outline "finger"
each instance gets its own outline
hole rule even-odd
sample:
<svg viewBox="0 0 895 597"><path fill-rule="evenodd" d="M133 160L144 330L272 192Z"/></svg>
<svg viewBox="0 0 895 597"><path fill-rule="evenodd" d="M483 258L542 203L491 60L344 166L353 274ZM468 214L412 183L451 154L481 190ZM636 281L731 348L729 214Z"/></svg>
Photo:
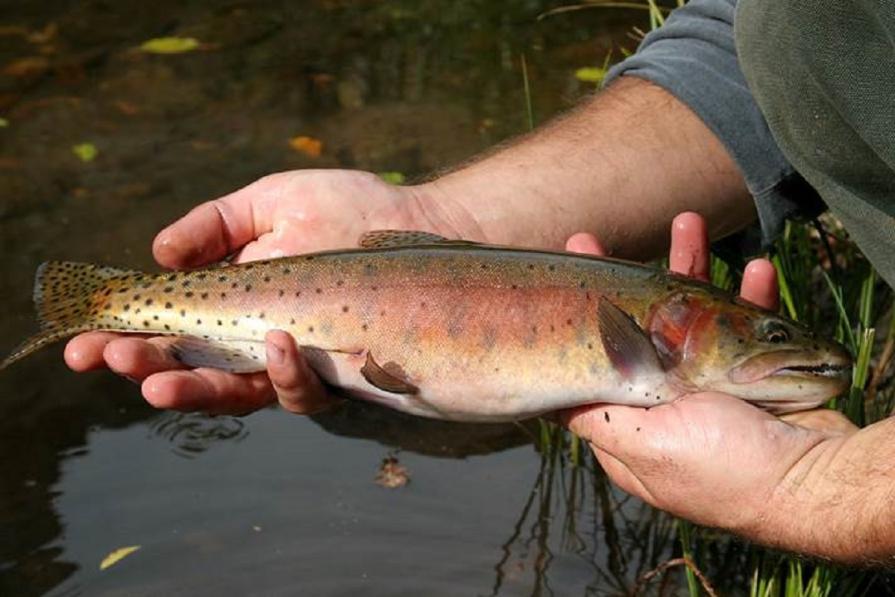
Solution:
<svg viewBox="0 0 895 597"><path fill-rule="evenodd" d="M167 346L174 340L169 338L159 338L145 339L133 337L116 338L108 343L103 352L103 359L113 371L132 380L141 381L151 375L162 371L186 368L167 350Z"/></svg>
<svg viewBox="0 0 895 597"><path fill-rule="evenodd" d="M106 346L114 340L123 337L118 334L110 332L87 332L71 339L67 344L64 351L64 359L68 367L77 372L84 372L104 368L106 364L103 355Z"/></svg>
<svg viewBox="0 0 895 597"><path fill-rule="evenodd" d="M274 209L280 193L283 180L282 175L273 175L261 179L227 196L201 204L177 221L160 232L153 242L153 254L161 265L172 268L183 268L196 267L223 258L271 229Z"/></svg>
<svg viewBox="0 0 895 597"><path fill-rule="evenodd" d="M669 268L674 272L696 278L705 281L709 280L709 259L710 255L706 222L702 216L694 212L684 212L675 217L672 224L671 247L669 257Z"/></svg>
<svg viewBox="0 0 895 597"><path fill-rule="evenodd" d="M571 236L566 243L566 249L568 252L594 255L601 256L606 256L607 252L595 235L584 232L579 232Z"/></svg>
<svg viewBox="0 0 895 597"><path fill-rule="evenodd" d="M773 264L768 259L755 259L748 264L744 272L740 294L742 298L763 308L776 311L779 305L779 293L777 273Z"/></svg>
<svg viewBox="0 0 895 597"><path fill-rule="evenodd" d="M812 410L796 412L783 415L780 418L788 423L817 431L839 435L855 433L859 428L840 412L830 409L821 408Z"/></svg>
<svg viewBox="0 0 895 597"><path fill-rule="evenodd" d="M281 406L288 411L298 414L312 414L332 406L334 400L329 397L322 384L300 353L292 336L284 331L274 330L266 334L266 346L268 374Z"/></svg>
<svg viewBox="0 0 895 597"><path fill-rule="evenodd" d="M151 375L143 381L142 392L145 399L156 408L177 410L186 412L201 411L216 414L243 415L271 404L275 402L275 394L266 373L236 374L213 369L200 368L190 371L168 371Z"/></svg>

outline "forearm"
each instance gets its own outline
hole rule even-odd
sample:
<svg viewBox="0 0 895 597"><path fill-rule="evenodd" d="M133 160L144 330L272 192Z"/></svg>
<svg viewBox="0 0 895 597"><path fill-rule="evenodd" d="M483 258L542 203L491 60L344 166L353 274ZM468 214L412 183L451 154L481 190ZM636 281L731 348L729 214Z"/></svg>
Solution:
<svg viewBox="0 0 895 597"><path fill-rule="evenodd" d="M895 419L886 419L850 435L827 440L812 448L790 469L770 501L766 519L754 534L756 540L782 548L847 563L890 566L895 563Z"/></svg>
<svg viewBox="0 0 895 597"><path fill-rule="evenodd" d="M417 188L422 201L438 203L465 232L495 243L558 248L573 233L584 230L594 232L614 255L632 258L651 258L660 255L667 247L669 225L675 214L692 209L706 216L712 238L718 238L740 229L755 218L754 206L740 171L717 138L690 109L661 88L634 77L624 77L608 89L557 120L464 167Z"/></svg>

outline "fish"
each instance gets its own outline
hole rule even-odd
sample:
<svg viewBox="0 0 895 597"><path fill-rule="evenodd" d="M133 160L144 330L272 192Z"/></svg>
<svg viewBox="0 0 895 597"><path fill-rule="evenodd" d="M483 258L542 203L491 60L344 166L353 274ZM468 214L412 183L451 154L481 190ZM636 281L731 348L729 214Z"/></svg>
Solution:
<svg viewBox="0 0 895 597"><path fill-rule="evenodd" d="M449 239L425 232L388 230L365 233L357 247L188 271L149 273L91 264L51 261L38 268L33 297L41 329L0 363L0 370L51 343L91 329L172 336L169 351L185 365L245 373L265 370L264 333L275 328L290 333L310 365L325 383L347 394L416 415L456 421L493 422L518 420L597 402L647 407L669 403L693 392L714 391L728 393L775 413L813 408L846 390L852 358L842 346L787 318L758 307L710 285L643 264L587 255L507 247Z"/></svg>

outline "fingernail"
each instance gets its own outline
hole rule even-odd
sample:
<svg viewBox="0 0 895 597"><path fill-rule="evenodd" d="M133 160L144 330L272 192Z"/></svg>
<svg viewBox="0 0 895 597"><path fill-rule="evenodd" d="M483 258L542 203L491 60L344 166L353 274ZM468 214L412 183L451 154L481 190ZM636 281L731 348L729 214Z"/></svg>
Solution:
<svg viewBox="0 0 895 597"><path fill-rule="evenodd" d="M285 352L281 349L273 344L272 342L268 342L266 348L266 353L268 362L278 366L283 364L285 360Z"/></svg>

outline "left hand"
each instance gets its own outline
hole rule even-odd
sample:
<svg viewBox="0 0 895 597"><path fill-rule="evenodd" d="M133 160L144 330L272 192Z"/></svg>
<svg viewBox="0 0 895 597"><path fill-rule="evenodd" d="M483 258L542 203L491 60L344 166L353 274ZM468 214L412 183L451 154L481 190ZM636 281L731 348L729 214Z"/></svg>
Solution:
<svg viewBox="0 0 895 597"><path fill-rule="evenodd" d="M738 398L715 392L704 392L683 397L676 402L647 409L615 405L597 405L566 411L561 418L573 432L588 441L604 470L617 485L656 507L700 524L725 529L771 545L787 519L768 509L779 507L791 492L793 480L787 474L799 465L799 469L824 452L825 448L858 430L841 413L827 409L800 412L778 418ZM709 252L705 221L695 213L680 214L673 223L670 265L674 272L708 280ZM768 260L756 260L747 265L740 296L771 310L777 307L776 271ZM569 238L567 250L601 255L598 239L584 233ZM782 545L793 550L800 546Z"/></svg>

